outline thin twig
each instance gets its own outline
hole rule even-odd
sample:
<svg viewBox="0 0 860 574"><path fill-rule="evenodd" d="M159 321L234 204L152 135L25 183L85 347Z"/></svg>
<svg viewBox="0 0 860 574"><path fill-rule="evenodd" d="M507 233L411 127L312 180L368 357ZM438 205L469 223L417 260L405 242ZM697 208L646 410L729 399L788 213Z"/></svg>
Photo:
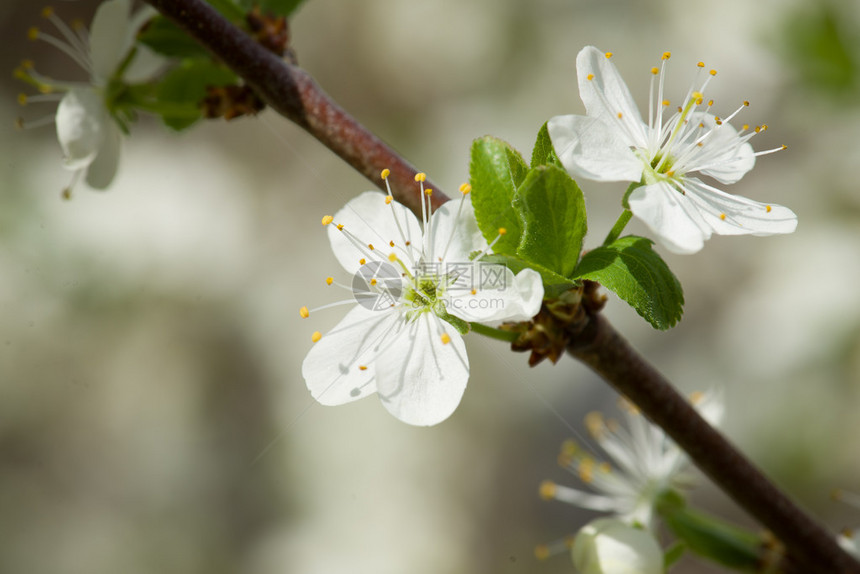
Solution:
<svg viewBox="0 0 860 574"><path fill-rule="evenodd" d="M389 179L395 199L414 210L420 210L419 193L413 177L419 171L336 104L304 70L283 60L257 43L247 34L224 18L208 4L200 0L146 0L153 6L177 24L235 72L263 98L274 110L303 128L377 186L383 188L380 172L387 167L392 171ZM428 179L425 186L433 189L432 201L437 207L448 199L438 186Z"/></svg>
<svg viewBox="0 0 860 574"><path fill-rule="evenodd" d="M803 561L808 573L847 574L860 573L860 565L840 548L833 536L801 510L718 432L705 421L683 396L620 335L600 313L590 316L590 324L568 348L570 354L586 364L636 405L650 420L664 429L688 454L698 467L741 506L768 528L785 546L788 552Z"/></svg>

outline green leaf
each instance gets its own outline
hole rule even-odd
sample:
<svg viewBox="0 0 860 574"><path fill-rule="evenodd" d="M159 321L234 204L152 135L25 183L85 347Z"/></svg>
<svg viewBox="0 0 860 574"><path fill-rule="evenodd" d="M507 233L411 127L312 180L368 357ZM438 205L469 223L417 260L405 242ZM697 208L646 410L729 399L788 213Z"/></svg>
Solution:
<svg viewBox="0 0 860 574"><path fill-rule="evenodd" d="M186 60L166 75L157 87L157 100L161 107L156 106L151 110L161 115L165 124L174 129L182 131L202 117L198 106L207 94L206 88L210 86L220 86L234 84L237 78L233 72L209 60Z"/></svg>
<svg viewBox="0 0 860 574"><path fill-rule="evenodd" d="M672 503L665 505L658 501L658 512L670 530L694 553L736 570L747 572L760 572L762 539L758 535L696 510L691 509L685 505L679 505Z"/></svg>
<svg viewBox="0 0 860 574"><path fill-rule="evenodd" d="M600 247L589 252L582 258L573 275L576 279L587 279L599 282L629 304L655 328L665 330L675 325L682 315L684 298L681 285L658 254L652 250L650 240L635 236L625 236L606 246Z"/></svg>
<svg viewBox="0 0 860 574"><path fill-rule="evenodd" d="M516 253L526 261L537 263L564 277L569 277L573 272L579 258L583 240L587 227L585 206L583 194L573 179L562 169L552 165L532 169L518 189L514 203L524 223L522 239Z"/></svg>
<svg viewBox="0 0 860 574"><path fill-rule="evenodd" d="M238 24L245 21L246 9L234 0L206 0L206 2L214 8L223 16L235 24Z"/></svg>
<svg viewBox="0 0 860 574"><path fill-rule="evenodd" d="M680 541L675 541L664 553L664 564L666 571L667 571L682 558L687 548L686 544Z"/></svg>
<svg viewBox="0 0 860 574"><path fill-rule="evenodd" d="M300 5L304 3L304 0L242 0L242 4L248 9L252 8L255 4L260 6L263 13L269 12L275 15L290 17L297 9Z"/></svg>
<svg viewBox="0 0 860 574"><path fill-rule="evenodd" d="M137 39L142 43L158 53L168 57L189 58L200 58L208 56L208 52L175 23L163 16L158 15L152 18L139 33Z"/></svg>
<svg viewBox="0 0 860 574"><path fill-rule="evenodd" d="M563 167L555 151L551 140L548 131L547 123L544 123L539 131L531 159L531 167L535 168L542 165L552 165L563 168Z"/></svg>
<svg viewBox="0 0 860 574"><path fill-rule="evenodd" d="M507 233L498 240L493 249L497 253L515 255L522 233L522 224L519 214L512 204L517 188L523 181L528 169L521 155L505 142L489 135L474 141L471 152L470 177L472 200L479 228L489 243L495 240L499 232L499 228L505 228Z"/></svg>

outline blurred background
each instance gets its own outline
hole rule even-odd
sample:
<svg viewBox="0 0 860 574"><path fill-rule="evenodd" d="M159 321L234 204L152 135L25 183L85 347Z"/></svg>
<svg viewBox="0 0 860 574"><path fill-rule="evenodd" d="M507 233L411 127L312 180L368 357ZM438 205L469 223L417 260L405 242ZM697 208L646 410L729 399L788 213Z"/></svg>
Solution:
<svg viewBox="0 0 860 574"><path fill-rule="evenodd" d="M71 202L59 198L69 179L53 129L14 131L16 116L30 120L54 113L53 104L17 106L16 95L29 89L10 77L21 58L33 59L39 69L67 79L80 72L54 48L25 40L42 7L29 0L5 0L0 7L0 70L0 206L0 571L38 573L220 573L571 573L566 555L536 562L532 549L574 532L595 514L537 497L541 479L578 485L554 460L563 439L584 435L583 416L593 409L615 414L616 394L571 358L531 369L502 343L468 336L472 374L462 406L437 428L413 428L396 421L374 397L341 407L321 407L310 398L299 371L313 331L331 328L343 314L337 307L301 321L297 308L329 303L339 296L320 288L328 274L345 280L318 220L372 185L300 130L268 110L257 118L204 123L180 135L145 117L125 142L119 175L105 194L79 185ZM759 159L756 169L727 191L794 208L801 222L795 235L768 238L714 237L698 256L663 255L686 289L685 319L671 332L656 332L612 296L605 312L620 331L685 392L723 387L727 402L725 432L781 485L834 529L860 525L860 512L829 500L831 488L860 491L860 184L860 78L857 7L851 2L726 0L717 13L709 3L618 0L426 0L422 2L309 0L292 20L293 44L300 62L339 103L449 191L467 179L470 140L489 133L508 140L528 157L538 128L552 115L584 112L576 89L575 55L587 43L609 51L640 104L645 104L650 69L664 49L673 51L668 77L669 95L685 93L698 60L720 71L708 94L723 115L750 100L738 122L771 127L752 141L758 150L788 144L789 150ZM624 185L581 182L589 206L590 247L600 242L615 220ZM694 502L732 521L753 524L702 477ZM90 22L97 1L57 3L62 19ZM719 572L688 557L677 572ZM634 220L629 231L647 234Z"/></svg>

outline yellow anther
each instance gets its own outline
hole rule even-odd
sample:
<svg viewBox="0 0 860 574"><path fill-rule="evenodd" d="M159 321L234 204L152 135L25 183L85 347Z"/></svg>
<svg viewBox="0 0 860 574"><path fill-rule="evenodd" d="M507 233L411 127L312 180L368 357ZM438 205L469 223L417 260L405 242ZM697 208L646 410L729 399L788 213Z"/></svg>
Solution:
<svg viewBox="0 0 860 574"><path fill-rule="evenodd" d="M498 230L499 235L502 236L506 235L507 231L506 228L502 227L501 226Z"/></svg>
<svg viewBox="0 0 860 574"><path fill-rule="evenodd" d="M42 9L41 13L42 17L46 18L50 18L53 15L54 11L52 7L51 6L47 6Z"/></svg>
<svg viewBox="0 0 860 574"><path fill-rule="evenodd" d="M327 277L325 281L327 285L332 285L334 280L333 277Z"/></svg>
<svg viewBox="0 0 860 574"><path fill-rule="evenodd" d="M586 79L590 81L594 79L594 75L593 74L588 74L586 77L588 78Z"/></svg>
<svg viewBox="0 0 860 574"><path fill-rule="evenodd" d="M422 182L426 181L426 173L420 172L416 174L414 178L416 182Z"/></svg>
<svg viewBox="0 0 860 574"><path fill-rule="evenodd" d="M713 69L709 71L709 73L711 76L715 76L717 75L717 71L714 69Z"/></svg>
<svg viewBox="0 0 860 574"><path fill-rule="evenodd" d="M654 75L658 75L659 73L659 68L655 67L652 67L651 69L651 73Z"/></svg>
<svg viewBox="0 0 860 574"><path fill-rule="evenodd" d="M333 216L329 215L323 216L323 217L321 221L322 225L325 226L329 225L333 220Z"/></svg>
<svg viewBox="0 0 860 574"><path fill-rule="evenodd" d="M432 196L433 190L430 188L426 188L424 192L426 196Z"/></svg>
<svg viewBox="0 0 860 574"><path fill-rule="evenodd" d="M780 149L783 150L787 149L787 145L783 144Z"/></svg>
<svg viewBox="0 0 860 574"><path fill-rule="evenodd" d="M618 112L617 115L618 119L621 119L623 115L621 112Z"/></svg>
<svg viewBox="0 0 860 574"><path fill-rule="evenodd" d="M366 263L366 259L362 258L359 261L360 265L365 265Z"/></svg>
<svg viewBox="0 0 860 574"><path fill-rule="evenodd" d="M387 195L385 198L385 202L387 206L388 205L393 201L393 197L391 195Z"/></svg>
<svg viewBox="0 0 860 574"><path fill-rule="evenodd" d="M593 482L595 463L593 459L586 457L581 460L579 464L578 471L578 475L581 481L587 484Z"/></svg>
<svg viewBox="0 0 860 574"><path fill-rule="evenodd" d="M389 246L393 248L394 246L395 248L395 244L393 240L392 239L389 243Z"/></svg>
<svg viewBox="0 0 860 574"><path fill-rule="evenodd" d="M567 439L562 443L561 448L561 454L570 457L574 456L580 449L579 445L572 439Z"/></svg>
<svg viewBox="0 0 860 574"><path fill-rule="evenodd" d="M748 107L750 105L749 101L746 101L746 99L743 103L744 106Z"/></svg>
<svg viewBox="0 0 860 574"><path fill-rule="evenodd" d="M376 249L375 248L372 244L368 244L368 248L372 251Z"/></svg>
<svg viewBox="0 0 860 574"><path fill-rule="evenodd" d="M668 107L670 105L670 101L668 100L664 100L663 99L662 104L664 107Z"/></svg>
<svg viewBox="0 0 860 574"><path fill-rule="evenodd" d="M387 169L383 169L380 175L383 180L387 179L391 173L389 169L385 168Z"/></svg>
<svg viewBox="0 0 860 574"><path fill-rule="evenodd" d="M726 218L726 214L724 213L720 213L720 218L721 220L725 220Z"/></svg>
<svg viewBox="0 0 860 574"><path fill-rule="evenodd" d="M675 171L674 170L670 170L666 172L666 175L669 177L673 177L675 173Z"/></svg>
<svg viewBox="0 0 860 574"><path fill-rule="evenodd" d="M312 342L316 343L317 342L322 338L322 336L321 332L317 331L316 331L312 334L311 338Z"/></svg>
<svg viewBox="0 0 860 574"><path fill-rule="evenodd" d="M545 544L541 544L536 546L534 550L534 555L537 560L542 561L546 560L550 557L551 553L549 546Z"/></svg>
<svg viewBox="0 0 860 574"><path fill-rule="evenodd" d="M441 341L443 345L450 343L451 339L451 338L447 333L443 333L440 337Z"/></svg>
<svg viewBox="0 0 860 574"><path fill-rule="evenodd" d="M742 129L743 130L748 130L750 126L748 125L750 124L743 124Z"/></svg>
<svg viewBox="0 0 860 574"><path fill-rule="evenodd" d="M705 396L703 392L699 391L696 391L690 394L690 400L694 405L698 405L703 401L704 397Z"/></svg>
<svg viewBox="0 0 860 574"><path fill-rule="evenodd" d="M370 281L370 285L373 286L377 285L377 279L373 278Z"/></svg>
<svg viewBox="0 0 860 574"><path fill-rule="evenodd" d="M613 56L613 52L606 52L605 55L606 58L608 59L612 57Z"/></svg>
<svg viewBox="0 0 860 574"><path fill-rule="evenodd" d="M769 213L772 211L772 207L769 205L767 205L766 208L766 212Z"/></svg>
<svg viewBox="0 0 860 574"><path fill-rule="evenodd" d="M710 107L714 105L714 100L712 99L708 101L708 106Z"/></svg>
<svg viewBox="0 0 860 574"><path fill-rule="evenodd" d="M391 263L393 263L397 261L397 255L393 252L389 254L388 259Z"/></svg>
<svg viewBox="0 0 860 574"><path fill-rule="evenodd" d="M472 295L476 295L477 294L477 290L473 288L470 292Z"/></svg>
<svg viewBox="0 0 860 574"><path fill-rule="evenodd" d="M718 126L723 124L723 122L719 117L715 118L715 124L718 125Z"/></svg>
<svg viewBox="0 0 860 574"><path fill-rule="evenodd" d="M302 318L308 318L309 316L309 311L307 307L306 306L302 306L299 311Z"/></svg>
<svg viewBox="0 0 860 574"><path fill-rule="evenodd" d="M677 108L676 108L678 112L678 113L682 113L683 112L683 108L681 106L677 106ZM686 122L687 121L683 122L686 123Z"/></svg>
<svg viewBox="0 0 860 574"><path fill-rule="evenodd" d="M768 129L768 125L766 124L762 124L761 126L761 130L764 131L766 131Z"/></svg>
<svg viewBox="0 0 860 574"><path fill-rule="evenodd" d="M670 59L671 55L671 52L667 51L665 53L664 51L661 58L662 60L666 60Z"/></svg>
<svg viewBox="0 0 860 574"><path fill-rule="evenodd" d="M539 494L541 498L545 500L549 500L553 499L557 491L557 487L555 483L549 480L545 480L540 484L539 489Z"/></svg>
<svg viewBox="0 0 860 574"><path fill-rule="evenodd" d="M704 62L700 61L697 63L697 67L702 68L706 67L705 66Z"/></svg>
<svg viewBox="0 0 860 574"><path fill-rule="evenodd" d="M363 365L359 365L359 370L364 371L365 371L369 368L367 366Z"/></svg>
<svg viewBox="0 0 860 574"><path fill-rule="evenodd" d="M336 227L339 230L343 230L344 226L343 224L337 224Z"/></svg>
<svg viewBox="0 0 860 574"><path fill-rule="evenodd" d="M593 436L599 436L603 433L605 426L603 416L600 412L592 411L585 416L584 423L589 433Z"/></svg>
<svg viewBox="0 0 860 574"><path fill-rule="evenodd" d="M29 40L34 40L38 39L39 35L39 30L35 27L30 27L27 33L27 36Z"/></svg>
<svg viewBox="0 0 860 574"><path fill-rule="evenodd" d="M576 537L575 535L568 535L566 536L565 536L563 541L566 548L571 549L572 549L575 543Z"/></svg>
<svg viewBox="0 0 860 574"><path fill-rule="evenodd" d="M28 96L24 93L20 93L17 98L18 104L22 106L23 106L27 105L28 100Z"/></svg>
<svg viewBox="0 0 860 574"><path fill-rule="evenodd" d="M703 95L701 92L695 91L691 95L693 100L701 100L703 99Z"/></svg>
<svg viewBox="0 0 860 574"><path fill-rule="evenodd" d="M470 184L466 183L464 183L460 185L459 190L463 195L466 195L470 193L472 188Z"/></svg>
<svg viewBox="0 0 860 574"><path fill-rule="evenodd" d="M762 128L758 126L757 125L754 129L754 132L757 134L761 132L762 130Z"/></svg>

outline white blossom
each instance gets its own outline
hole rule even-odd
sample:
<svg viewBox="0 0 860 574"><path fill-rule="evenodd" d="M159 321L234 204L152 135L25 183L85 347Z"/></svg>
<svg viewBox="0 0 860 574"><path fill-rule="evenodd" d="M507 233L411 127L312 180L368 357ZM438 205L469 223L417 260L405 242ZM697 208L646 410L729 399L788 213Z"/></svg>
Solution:
<svg viewBox="0 0 860 574"><path fill-rule="evenodd" d="M340 264L353 278L351 285L340 285L350 291L350 299L336 303L354 305L343 320L327 334L313 333L315 343L303 363L302 372L311 394L323 405L340 405L377 392L385 408L400 420L415 425L434 425L446 419L458 407L469 376L469 363L462 335L472 322L490 324L531 319L539 310L544 291L539 274L529 268L515 275L504 266L483 262L490 248L477 226L467 184L461 187L462 199L449 201L430 214L430 190L423 189L424 174L419 174L424 229L412 212L389 196L371 191L359 195L336 214L323 218L333 251ZM300 313L305 318L312 312L303 306ZM328 285L339 285L329 276ZM387 183L388 169L382 173Z"/></svg>
<svg viewBox="0 0 860 574"><path fill-rule="evenodd" d="M588 524L577 533L571 555L578 574L664 574L663 552L652 534L640 528L633 527L619 520L610 518L599 518Z"/></svg>
<svg viewBox="0 0 860 574"><path fill-rule="evenodd" d="M57 137L64 154L63 166L73 172L72 181L64 193L68 194L83 174L87 183L93 189L105 189L110 185L117 171L121 139L120 119L111 106L111 83L120 80L124 82L139 82L150 78L162 68L163 61L146 47L133 45L137 30L155 13L149 6L131 14L131 0L109 0L99 5L89 31L78 25L68 26L47 7L42 15L54 25L60 36L56 37L34 28L28 33L32 39L47 42L60 50L86 71L89 77L88 82L66 82L53 79L36 72L28 61L19 71L19 77L35 85L43 94L30 97L23 95L19 98L22 103L59 100L55 115L52 119L56 126Z"/></svg>
<svg viewBox="0 0 860 574"><path fill-rule="evenodd" d="M680 490L690 487L690 477L686 472L689 462L687 455L658 427L650 423L630 403L622 403L626 427L613 420L606 421L600 413L590 412L586 418L586 427L596 443L608 457L608 461L598 460L573 441L566 441L559 457L559 463L573 473L594 492L580 490L545 481L539 489L543 498L552 498L592 510L610 513L629 524L641 525L651 530L655 524L655 504L662 494L671 490ZM709 423L716 424L722 419L723 405L720 393L694 394L694 406Z"/></svg>
<svg viewBox="0 0 860 574"><path fill-rule="evenodd" d="M782 148L755 153L748 142L755 135L767 129L766 125L736 130L730 123L748 102L726 117L711 114L713 102L706 99L704 93L716 70L707 71L699 61L697 78L681 102L667 118L665 111L673 108L663 93L666 65L671 53L664 53L661 66L651 69L652 78L647 123L643 120L624 81L610 59L612 55L590 46L582 49L576 58L580 96L586 107L587 116L572 115L556 116L548 121L548 130L561 163L573 176L598 181L625 181L639 183L627 199L630 210L655 233L659 242L674 253L693 253L699 251L712 233L731 235L768 235L794 232L798 217L789 209L779 205L761 203L728 194L692 175L701 174L724 184L736 183L753 167L757 156L777 151Z"/></svg>

